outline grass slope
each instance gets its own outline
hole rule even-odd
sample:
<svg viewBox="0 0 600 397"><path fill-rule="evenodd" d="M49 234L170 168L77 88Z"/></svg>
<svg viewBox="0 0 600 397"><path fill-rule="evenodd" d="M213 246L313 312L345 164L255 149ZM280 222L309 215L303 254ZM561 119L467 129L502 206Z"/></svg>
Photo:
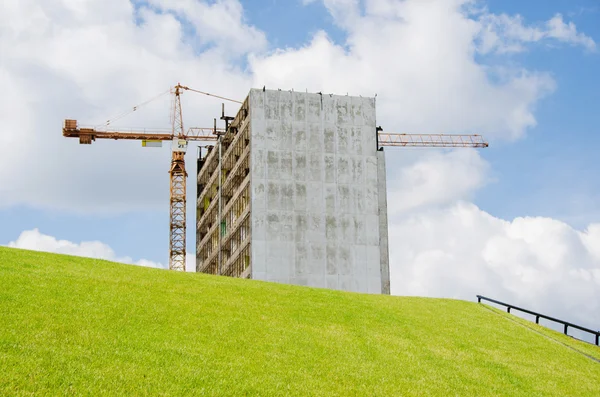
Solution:
<svg viewBox="0 0 600 397"><path fill-rule="evenodd" d="M553 332L538 333L499 311L475 303L452 300L365 295L195 274L187 274L0 247L0 395L224 395L427 396L600 396L600 364L568 346L598 354L597 349Z"/></svg>

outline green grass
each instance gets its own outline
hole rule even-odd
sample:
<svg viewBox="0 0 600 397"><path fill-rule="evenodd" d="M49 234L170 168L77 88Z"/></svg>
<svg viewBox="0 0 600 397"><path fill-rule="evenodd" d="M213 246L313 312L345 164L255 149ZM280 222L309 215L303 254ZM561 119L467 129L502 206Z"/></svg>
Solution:
<svg viewBox="0 0 600 397"><path fill-rule="evenodd" d="M0 247L0 395L191 395L406 396L600 396L600 363L579 352L599 357L599 349L477 303L453 300L364 295L146 268Z"/></svg>

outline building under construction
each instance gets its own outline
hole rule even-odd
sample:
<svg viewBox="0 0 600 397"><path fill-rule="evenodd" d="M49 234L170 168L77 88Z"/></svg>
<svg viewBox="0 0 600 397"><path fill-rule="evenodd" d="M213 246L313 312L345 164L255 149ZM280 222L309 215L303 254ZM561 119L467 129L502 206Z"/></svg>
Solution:
<svg viewBox="0 0 600 397"><path fill-rule="evenodd" d="M389 268L385 164L384 153L378 147L375 98L369 98L272 90L252 89L235 117L225 118L227 125L226 131L213 146L198 157L196 269L200 272L301 285L370 293L389 293Z"/></svg>
<svg viewBox="0 0 600 397"><path fill-rule="evenodd" d="M140 140L143 147L160 147L165 140L171 144L169 248L169 270L184 271L186 263L186 204L187 200L185 154L189 142L215 143L198 156L196 232L196 271L207 273L360 292L390 294L385 163L384 154L379 147L486 148L489 144L479 135L384 133L375 123L375 99L368 98L301 93L267 90L252 90L243 103L178 84L172 89L127 111L127 115L163 95L174 94L172 129L113 129L108 119L105 126L79 126L76 119L66 119L62 131L64 138L78 138L80 144L88 145L97 140ZM195 127L184 129L180 96L185 90L242 104L236 117L221 116L226 124L224 129L211 128Z"/></svg>

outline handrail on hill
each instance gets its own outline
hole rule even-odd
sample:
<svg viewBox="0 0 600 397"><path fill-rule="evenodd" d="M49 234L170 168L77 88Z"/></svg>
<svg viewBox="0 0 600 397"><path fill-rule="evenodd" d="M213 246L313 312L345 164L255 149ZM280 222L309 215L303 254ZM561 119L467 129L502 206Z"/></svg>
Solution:
<svg viewBox="0 0 600 397"><path fill-rule="evenodd" d="M507 307L507 313L510 313L510 310L513 309L536 316L536 324L539 324L539 319L542 318L555 322L559 323L564 325L564 334L567 335L568 328L570 327L595 335L595 344L600 346L600 331L596 331L574 324L542 314L535 312L502 302L489 298L480 295L476 295L478 299L478 303L481 303L481 300L485 300L494 303Z"/></svg>

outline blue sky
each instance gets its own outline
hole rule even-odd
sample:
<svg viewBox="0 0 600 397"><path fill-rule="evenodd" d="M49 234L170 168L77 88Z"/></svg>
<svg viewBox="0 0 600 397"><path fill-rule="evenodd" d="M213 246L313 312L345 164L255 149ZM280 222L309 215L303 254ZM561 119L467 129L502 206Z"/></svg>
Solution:
<svg viewBox="0 0 600 397"><path fill-rule="evenodd" d="M481 191L476 202L483 208L503 218L510 218L518 216L548 216L564 220L579 228L600 220L600 184L595 177L600 171L600 164L596 152L600 145L600 114L597 110L600 103L600 58L597 53L587 54L572 48L565 48L557 52L542 48L533 48L531 52L514 57L528 68L551 71L557 83L557 90L539 103L536 112L538 126L529 131L525 140L488 150L484 155L492 164L498 182ZM558 12L568 15L573 14L572 20L580 30L597 40L600 35L600 4L594 1L489 1L491 11L522 14L529 21L546 20ZM506 200L507 196L519 198L516 200Z"/></svg>
<svg viewBox="0 0 600 397"><path fill-rule="evenodd" d="M597 109L600 102L600 57L598 53L588 54L577 48L562 47L559 51L533 46L530 52L511 56L514 60L530 69L550 71L557 82L557 91L537 104L536 115L538 126L528 131L525 138L515 143L499 142L486 149L482 156L491 164L495 181L477 192L474 202L483 209L499 217L508 219L520 216L547 216L563 220L578 228L600 221L600 184L595 176L600 173L600 163L596 153L600 143L600 113ZM165 230L168 219L166 211L135 212L112 216L83 216L61 211L50 211L17 205L0 210L3 226L0 230L0 242L6 243L17 238L21 231L37 227L45 233L72 241L99 240L108 244L121 254L165 262L165 233L144 233L148 230ZM300 2L265 0L244 3L246 21L264 31L272 48L296 47L305 44L317 30L324 29L337 43L344 44L346 34L334 25L333 19L320 2L304 5ZM490 10L497 13L519 13L527 22L538 23L548 19L558 12L570 17L579 30L600 41L600 5L594 1L555 1L486 1Z"/></svg>
<svg viewBox="0 0 600 397"><path fill-rule="evenodd" d="M136 196L136 202L121 196L132 176L127 171L103 170L105 160L125 165L128 153L124 146L114 142L96 143L86 152L60 137L60 121L69 116L70 109L101 109L104 103L119 102L120 109L132 105L163 89L151 87L145 92L146 81L136 81L137 75L144 76L146 72L155 80L162 76L173 85L175 76L186 74L188 80L196 79L211 87L210 80L219 81L217 94L243 96L251 86L262 86L265 80L288 88L286 76L294 76L294 63L298 60L272 54L277 49L287 49L295 54L298 48L310 45L316 33L324 30L332 41L348 50L346 41L350 36L355 39L368 31L359 29L365 24L366 18L356 26L344 25L344 9L327 8L328 1L317 0L304 4L300 1L265 0L242 2L243 13L238 20L235 7L227 9L229 14L234 14L229 26L220 27L202 19L210 11L221 12L219 7L209 8L214 2L198 2L203 8L185 10L187 22L181 27L185 43L194 43L197 59L190 60L181 48L175 49L177 43L162 41L177 37L175 25L165 18L143 19L139 14L131 15L122 2L88 2L90 13L49 9L49 4L38 1L39 8L58 19L43 23L60 25L60 13L64 12L82 23L82 38L86 27L97 29L89 40L111 34L106 21L122 21L123 35L117 39L103 39L92 46L105 53L96 59L97 69L86 74L85 65L69 68L69 63L45 65L55 61L38 60L35 67L45 70L43 86L50 87L43 93L46 100L27 98L28 104L43 110L44 116L28 136L45 138L54 133L51 145L38 148L44 159L31 154L30 161L31 167L24 179L30 185L20 185L11 190L8 182L7 204L0 205L0 245L17 240L21 232L37 228L44 234L76 243L83 241L100 241L113 249L118 257L142 258L166 264L168 245L168 196L167 187L168 152L146 155L131 149L135 164L140 164L136 171L157 174L144 180L155 187ZM600 144L598 129L600 122L600 50L591 51L581 45L553 40L541 40L534 42L523 41L524 51L505 54L494 52L476 54L477 66L498 66L549 74L556 88L544 98L524 100L538 123L534 128L526 128L522 137L510 140L497 131L489 135L490 147L480 151L477 158L460 158L456 161L475 161L473 173L466 172L463 179L482 179L472 186L463 180L465 188L447 200L423 199L428 202L438 202L438 207L419 206L389 228L400 232L414 221L421 225L426 217L439 211L438 219L458 213L461 207L454 202L458 199L472 203L501 224L513 222L517 217L536 217L563 222L580 232L593 224L600 223L600 184L596 176L600 173L600 162L596 154ZM477 5L486 7L488 15L496 17L505 14L512 17L520 14L524 26L543 30L546 22L560 12L566 23L574 23L578 32L600 45L600 3L594 0L562 1L519 1L481 0ZM102 93L104 81L117 83L120 69L113 70L109 59L119 59L120 45L130 45L133 50L143 49L154 56L153 61L135 69L128 75L124 72L118 88ZM389 184L393 185L404 169L421 160L432 170L427 152L403 152L399 148L387 151ZM7 67L8 75L15 74L15 92L36 92L24 87L36 87L34 74L26 74L20 64L28 59L24 54L16 54L13 59L16 65ZM60 154L52 155L55 150L73 161L72 167L84 174L83 168L88 166L90 185L76 187L82 175L63 169L51 175L44 173L46 161L58 161ZM387 130L399 128L408 133L421 126L413 120L395 118L385 103L395 100L384 93L380 112L391 126ZM70 209L67 203L96 199L101 205L104 200L111 203L128 202L124 211ZM36 54L36 45L52 47L42 42L53 33L47 32L11 36L25 41L23 47ZM410 49L401 36L393 38L380 36L373 40L380 42L390 41L386 50L399 53L399 58ZM135 3L139 11L151 5L157 16L163 15L170 4L162 0L149 0ZM462 108L465 118L475 120L465 128L480 124L493 131L493 122L480 121L472 108ZM209 48L219 50L232 43L237 46L232 54L219 53L206 61L201 53ZM220 76L213 70L209 80L201 73L211 73L209 64L219 64L227 65L228 75ZM510 99L497 109L510 109L511 101L518 102L520 98L512 96L509 89L497 93ZM9 197L12 192L33 191L40 200ZM10 21L0 19L0 27L9 27L0 31L0 40L10 37ZM53 75L71 84L64 91L58 90L59 85L50 81ZM195 231L188 229L188 250L194 253ZM418 197L439 192L419 193L416 186L405 186L409 194L413 189ZM140 94L125 98L123 93L133 86ZM259 60L252 63L245 57L252 52L259 53ZM381 64L378 54L373 54L370 61L377 69ZM138 28L146 26L148 30L140 31L135 26L123 28L134 17ZM194 175L193 155L188 155L188 171ZM187 180L191 198L195 190L193 176ZM62 187L63 193L50 193L52 183ZM37 191L33 185L37 183L36 174L43 179L43 185ZM299 76L291 87L301 87L305 81ZM451 252L453 245L449 243L446 254L461 257L458 252ZM331 84L341 90L345 87L343 79ZM492 110L497 121L504 118L500 110ZM438 247L433 243L422 250L430 253ZM403 268L397 272L405 279L410 269ZM105 186L116 175L119 179L113 187ZM150 197L160 186L162 198ZM348 90L361 88L349 79ZM3 181L13 181L7 168ZM76 51L63 56L74 56L70 64L76 64ZM212 111L201 115L210 123ZM491 107L497 106L493 97L487 99ZM456 158L442 157L442 165ZM288 68L288 74L276 75L278 71ZM462 295L448 289L447 296ZM23 26L29 11L23 9ZM218 4L238 5L235 0ZM442 58L439 66L440 74L445 66ZM433 228L440 231L449 225L440 225ZM46 105L51 102L57 102L56 109ZM450 229L460 230L461 221ZM136 64L133 58L123 68ZM327 75L327 69L312 76ZM425 109L425 118L435 119ZM4 154L19 157L14 150ZM514 300L525 299L514 292ZM102 42L109 43L104 51L100 46ZM314 56L326 56L315 49ZM405 261L418 261L417 255ZM489 242L482 245L484 255ZM489 164L486 171L478 165ZM594 266L600 269L600 262L592 262ZM439 238L451 237L451 231ZM208 37L207 41L199 40L199 36ZM455 128L456 124L449 123L447 128ZM497 237L494 231L489 241ZM424 294L434 294L430 288ZM352 63L350 53L347 65ZM523 238L529 244L532 239ZM505 285L503 291L511 290ZM177 65L192 65L184 68Z"/></svg>

